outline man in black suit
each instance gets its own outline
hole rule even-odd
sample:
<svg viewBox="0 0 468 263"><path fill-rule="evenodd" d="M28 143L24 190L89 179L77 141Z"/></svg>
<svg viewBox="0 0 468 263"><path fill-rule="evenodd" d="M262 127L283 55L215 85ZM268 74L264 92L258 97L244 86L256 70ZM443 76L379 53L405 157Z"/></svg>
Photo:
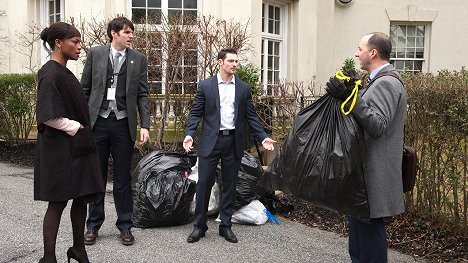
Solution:
<svg viewBox="0 0 468 263"><path fill-rule="evenodd" d="M120 235L121 243L125 245L133 245L134 237L130 231L133 224L131 219L133 207L130 170L137 128L137 108L140 119L140 132L139 143L143 145L149 138L150 117L148 100L147 63L145 55L131 48L134 27L131 21L124 17L118 17L109 22L107 32L110 39L110 45L92 47L88 53L82 76L81 83L88 102L91 118L91 124L98 149L104 182L107 182L109 154L112 154L114 170L113 179L113 194L118 218L116 224L121 233ZM94 244L98 235L98 231L104 220L104 198L90 204L88 218L86 223L85 244L90 245Z"/></svg>
<svg viewBox="0 0 468 263"><path fill-rule="evenodd" d="M205 236L207 229L207 211L211 189L215 180L216 168L220 159L221 163L222 190L221 190L219 235L223 236L228 242L237 243L237 238L231 229L231 219L235 206L236 181L243 153L245 124L249 125L251 131L267 150L273 150L275 141L269 138L262 128L257 114L253 106L250 88L247 84L234 75L238 64L237 52L233 49L223 49L218 53L219 73L215 76L200 82L187 121L186 136L183 142L184 149L188 152L192 149L193 140L199 123L203 118L202 128L199 137L200 141L198 145L199 178L197 183L195 217L194 229L187 239L189 243L197 242L200 238Z"/></svg>

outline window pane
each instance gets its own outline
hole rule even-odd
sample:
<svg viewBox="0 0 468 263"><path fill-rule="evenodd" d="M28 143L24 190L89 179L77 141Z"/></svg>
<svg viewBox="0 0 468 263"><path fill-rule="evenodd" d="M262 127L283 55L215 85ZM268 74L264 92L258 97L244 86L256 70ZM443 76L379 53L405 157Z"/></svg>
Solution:
<svg viewBox="0 0 468 263"><path fill-rule="evenodd" d="M409 58L415 58L415 49L413 48L408 48L407 51L406 57Z"/></svg>
<svg viewBox="0 0 468 263"><path fill-rule="evenodd" d="M279 7L275 7L275 17L273 17L277 20L280 20L280 8Z"/></svg>
<svg viewBox="0 0 468 263"><path fill-rule="evenodd" d="M274 68L275 70L279 70L279 57L275 57L274 60Z"/></svg>
<svg viewBox="0 0 468 263"><path fill-rule="evenodd" d="M280 23L281 22L277 21L275 23L275 28L274 33L279 35L280 33Z"/></svg>
<svg viewBox="0 0 468 263"><path fill-rule="evenodd" d="M413 61L405 61L405 68L404 66L405 71L413 71Z"/></svg>
<svg viewBox="0 0 468 263"><path fill-rule="evenodd" d="M54 3L54 1L49 1L49 13L50 15L55 14Z"/></svg>
<svg viewBox="0 0 468 263"><path fill-rule="evenodd" d="M394 65L395 67L395 69L400 70L400 71L404 69L404 61L395 61Z"/></svg>
<svg viewBox="0 0 468 263"><path fill-rule="evenodd" d="M399 36L397 39L397 46L398 48L405 47L406 47L406 38L403 36Z"/></svg>
<svg viewBox="0 0 468 263"><path fill-rule="evenodd" d="M266 32L271 33L275 32L273 31L273 27L274 23L272 19L271 21L269 18L268 23L268 31Z"/></svg>
<svg viewBox="0 0 468 263"><path fill-rule="evenodd" d="M395 36L396 34L397 27L395 25L391 25L390 28L390 32L389 36Z"/></svg>
<svg viewBox="0 0 468 263"><path fill-rule="evenodd" d="M408 26L407 29L407 36L415 36L416 34L415 29L416 31L416 27L414 26Z"/></svg>
<svg viewBox="0 0 468 263"><path fill-rule="evenodd" d="M424 56L424 48L416 48L416 56L414 57L419 58L423 58Z"/></svg>
<svg viewBox="0 0 468 263"><path fill-rule="evenodd" d="M171 8L182 8L182 0L169 0L168 3L168 7Z"/></svg>
<svg viewBox="0 0 468 263"><path fill-rule="evenodd" d="M197 0L184 0L184 8L195 9L197 8Z"/></svg>
<svg viewBox="0 0 468 263"><path fill-rule="evenodd" d="M185 60L185 65L192 65L196 66L197 64L197 51L190 51L186 52L188 53Z"/></svg>
<svg viewBox="0 0 468 263"><path fill-rule="evenodd" d="M273 54L273 43L272 41L268 41L268 45L267 54L269 55Z"/></svg>
<svg viewBox="0 0 468 263"><path fill-rule="evenodd" d="M149 83L150 89L150 91L151 93L160 94L162 93L162 84L159 82L151 82L153 83Z"/></svg>
<svg viewBox="0 0 468 263"><path fill-rule="evenodd" d="M414 61L414 70L417 71L422 71L422 61Z"/></svg>
<svg viewBox="0 0 468 263"><path fill-rule="evenodd" d="M417 37L416 40L416 47L424 47L424 37Z"/></svg>
<svg viewBox="0 0 468 263"><path fill-rule="evenodd" d="M152 21L157 24L160 24L161 22L161 10L159 9L148 9L148 20Z"/></svg>
<svg viewBox="0 0 468 263"><path fill-rule="evenodd" d="M278 56L279 56L279 44L281 43L277 42L274 42L274 54Z"/></svg>
<svg viewBox="0 0 468 263"><path fill-rule="evenodd" d="M274 8L273 6L269 6L268 14L268 18L271 19L273 19L274 15Z"/></svg>
<svg viewBox="0 0 468 263"><path fill-rule="evenodd" d="M132 0L132 7L146 7L146 3L145 0Z"/></svg>
<svg viewBox="0 0 468 263"><path fill-rule="evenodd" d="M161 0L147 0L148 2L148 7L161 8ZM170 0L172 1L174 0ZM143 1L144 3L144 0Z"/></svg>
<svg viewBox="0 0 468 263"><path fill-rule="evenodd" d="M60 13L60 0L55 0L55 13Z"/></svg>
<svg viewBox="0 0 468 263"><path fill-rule="evenodd" d="M415 37L408 37L407 40L407 47L415 47L416 43Z"/></svg>
<svg viewBox="0 0 468 263"><path fill-rule="evenodd" d="M58 14L56 14L55 18L55 22L60 21L61 21L60 14L59 12Z"/></svg>
<svg viewBox="0 0 468 263"><path fill-rule="evenodd" d="M195 10L184 10L184 23L187 24L192 25L196 24L197 15L197 11Z"/></svg>
<svg viewBox="0 0 468 263"><path fill-rule="evenodd" d="M419 26L418 25L417 30L416 36L419 36L424 37L425 35L425 27L423 26Z"/></svg>
<svg viewBox="0 0 468 263"><path fill-rule="evenodd" d="M146 14L145 9L132 9L132 20L133 22L138 24L139 23L143 23L145 22Z"/></svg>
<svg viewBox="0 0 468 263"><path fill-rule="evenodd" d="M168 10L168 19L170 24L183 24L181 22L182 15L182 11L180 10Z"/></svg>
<svg viewBox="0 0 468 263"><path fill-rule="evenodd" d="M269 70L273 69L273 57L272 56L268 56L268 68Z"/></svg>
<svg viewBox="0 0 468 263"><path fill-rule="evenodd" d="M280 72L276 71L274 73L274 81L275 83L278 82L279 78L279 73Z"/></svg>

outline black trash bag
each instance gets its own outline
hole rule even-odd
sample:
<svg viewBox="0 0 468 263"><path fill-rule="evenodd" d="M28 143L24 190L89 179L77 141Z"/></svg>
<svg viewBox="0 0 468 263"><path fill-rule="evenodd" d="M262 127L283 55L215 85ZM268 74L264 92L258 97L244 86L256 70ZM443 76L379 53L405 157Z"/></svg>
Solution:
<svg viewBox="0 0 468 263"><path fill-rule="evenodd" d="M253 156L247 152L245 152L241 160L241 164L236 184L236 203L235 208L236 210L251 203L254 200L258 200L264 204L269 212L279 200L274 194L274 190L268 190L258 185L260 179L264 172L264 170L258 160ZM221 168L219 162L217 169L218 176L221 176ZM222 190L222 180L218 180L218 184Z"/></svg>
<svg viewBox="0 0 468 263"><path fill-rule="evenodd" d="M364 156L364 145L362 129L351 115L345 116L340 109L340 101L326 94L309 106L298 113L289 132L282 145L278 154L261 179L259 184L267 189L280 190L312 203L318 206L330 209L363 219L368 219L370 214L368 205L368 201L361 160Z"/></svg>
<svg viewBox="0 0 468 263"><path fill-rule="evenodd" d="M134 172L133 177L137 177L137 181L134 186L134 193L133 214L132 219L135 227L145 228L165 226L171 226L185 224L190 222L194 219L190 215L190 206L196 190L196 182L186 178L185 175L191 173L191 163L188 155L164 151L154 151L143 158L138 165Z"/></svg>

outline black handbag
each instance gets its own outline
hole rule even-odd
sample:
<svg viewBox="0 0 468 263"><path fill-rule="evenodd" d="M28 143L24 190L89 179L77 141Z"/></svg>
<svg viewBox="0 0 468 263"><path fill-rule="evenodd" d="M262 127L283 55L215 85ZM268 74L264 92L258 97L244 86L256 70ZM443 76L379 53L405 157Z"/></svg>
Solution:
<svg viewBox="0 0 468 263"><path fill-rule="evenodd" d="M407 192L411 191L414 187L415 183L417 168L417 164L418 160L416 150L412 147L404 145L403 149L402 170L403 192Z"/></svg>

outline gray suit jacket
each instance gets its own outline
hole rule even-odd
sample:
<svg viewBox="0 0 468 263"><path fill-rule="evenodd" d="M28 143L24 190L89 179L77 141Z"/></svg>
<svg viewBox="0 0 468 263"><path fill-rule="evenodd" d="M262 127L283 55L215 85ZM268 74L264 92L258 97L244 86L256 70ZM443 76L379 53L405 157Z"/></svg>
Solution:
<svg viewBox="0 0 468 263"><path fill-rule="evenodd" d="M403 141L404 125L406 113L407 99L406 90L399 80L391 76L383 76L378 79L366 90L361 91L361 96L358 97L355 107L352 111L353 116L364 129L364 138L366 151L363 161L364 173L369 201L371 219L396 215L404 212L404 200L402 182L402 163ZM393 66L389 65L380 71L394 71Z"/></svg>
<svg viewBox="0 0 468 263"><path fill-rule="evenodd" d="M128 124L131 137L134 142L136 140L137 118L137 106L140 119L140 124L141 128L150 128L149 95L147 77L147 61L145 55L133 49L127 49L126 59L127 63L126 90L126 108L128 119ZM88 53L81 80L82 87L88 102L89 109L91 117L91 126L94 127L104 95L106 86L107 70L107 66L109 62L110 45L91 47Z"/></svg>

